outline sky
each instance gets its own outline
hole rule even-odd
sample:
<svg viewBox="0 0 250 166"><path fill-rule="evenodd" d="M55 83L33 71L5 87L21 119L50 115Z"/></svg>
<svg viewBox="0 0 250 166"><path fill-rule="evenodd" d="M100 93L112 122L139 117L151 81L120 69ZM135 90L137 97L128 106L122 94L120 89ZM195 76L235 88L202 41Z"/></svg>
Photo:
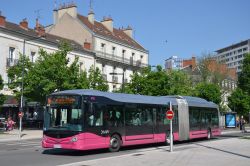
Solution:
<svg viewBox="0 0 250 166"><path fill-rule="evenodd" d="M171 56L177 56L185 59L189 59L193 56L199 57L204 54L213 53L217 50L250 38L250 0L92 0L93 9L95 13L95 17L98 21L102 20L104 16L112 16L115 28L131 26L134 31L134 36L136 41L149 51L149 65L164 65L164 61ZM89 11L89 0L4 0L0 0L0 12L6 17L7 21L18 24L22 19L27 18L30 28L35 27L35 20L38 16L41 24L45 26L53 23L53 9L60 4L74 2L78 8L78 13L86 16Z"/></svg>

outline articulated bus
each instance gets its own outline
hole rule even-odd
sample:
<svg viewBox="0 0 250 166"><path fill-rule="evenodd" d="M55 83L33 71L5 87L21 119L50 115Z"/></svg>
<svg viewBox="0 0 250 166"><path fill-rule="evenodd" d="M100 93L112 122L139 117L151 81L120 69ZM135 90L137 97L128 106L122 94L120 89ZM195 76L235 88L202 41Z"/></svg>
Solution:
<svg viewBox="0 0 250 166"><path fill-rule="evenodd" d="M95 90L83 90L69 90L53 93L47 97L47 103L44 120L44 124L42 144L43 148L59 148L66 149L85 150L107 148L112 152L119 151L120 147L124 146L153 143L167 143L170 135L170 129L169 125L170 121L166 119L166 112L169 107L169 102L172 102L172 108L175 114L173 121L173 133L174 141L180 141L203 137L209 139L213 136L220 135L219 118L218 105L200 98L185 96L158 96L158 97L139 95L117 93L103 92Z"/></svg>

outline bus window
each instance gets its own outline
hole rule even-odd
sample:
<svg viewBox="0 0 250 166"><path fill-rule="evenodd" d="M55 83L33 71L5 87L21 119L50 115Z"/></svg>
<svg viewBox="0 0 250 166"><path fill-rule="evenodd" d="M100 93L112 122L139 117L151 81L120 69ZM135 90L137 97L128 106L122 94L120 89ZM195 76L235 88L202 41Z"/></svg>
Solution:
<svg viewBox="0 0 250 166"><path fill-rule="evenodd" d="M123 107L115 105L108 105L107 108L107 110L105 114L105 121L106 121L108 126L116 127L121 126L123 126Z"/></svg>
<svg viewBox="0 0 250 166"><path fill-rule="evenodd" d="M86 113L87 121L88 126L90 127L99 126L103 126L103 109L101 105L94 103L90 103Z"/></svg>

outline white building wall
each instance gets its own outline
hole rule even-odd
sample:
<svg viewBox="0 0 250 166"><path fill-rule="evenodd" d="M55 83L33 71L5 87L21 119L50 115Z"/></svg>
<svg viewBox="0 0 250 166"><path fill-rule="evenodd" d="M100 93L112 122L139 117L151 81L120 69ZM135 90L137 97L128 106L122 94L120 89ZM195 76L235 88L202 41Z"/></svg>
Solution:
<svg viewBox="0 0 250 166"><path fill-rule="evenodd" d="M239 71L240 73L242 69L241 68L244 57L244 54L249 53L250 53L250 42L247 43L249 44L232 49L225 51L221 53L217 54L217 56L220 62L223 62L228 65L226 66L229 68L236 68L237 70L237 74Z"/></svg>
<svg viewBox="0 0 250 166"><path fill-rule="evenodd" d="M7 63L7 59L9 56L9 48L11 47L15 48L15 54L13 58L14 59L19 59L19 55L23 53L23 39L2 33L0 33L0 73L4 81L5 87L3 88L5 89L0 92L6 95L12 95L12 91L7 86L8 82L7 69L8 71ZM41 42L37 41L26 41L25 46L25 54L31 58L31 52L35 52L34 61L34 63L37 59L39 55L39 49L42 48L49 53L51 53L57 51L58 49L57 47L50 45L42 44ZM90 67L94 64L94 57L92 56L87 55L81 52L77 52L73 51L68 54L68 58L70 59L70 63L74 61L75 57L78 56L79 58L79 62L82 62L82 69L88 71Z"/></svg>
<svg viewBox="0 0 250 166"><path fill-rule="evenodd" d="M126 46L122 44L120 44L116 42L103 39L104 38L95 37L95 42L94 51L97 52L102 52L104 56L105 54L110 57L112 57L112 55L117 56L121 58L123 58L123 50L125 50L124 58L128 60L130 60L133 54L133 60L135 64L138 60L142 62L140 63L148 64L148 54L144 52L138 50L131 47ZM117 66L112 66L108 64L105 64L105 72L107 72L102 74L107 74L107 81L109 86L109 90L112 91L114 90L113 86L115 85L115 89L119 89L122 85L122 76L123 70L121 67ZM129 83L131 79L130 77L133 73L132 70L127 68L124 72L124 80L126 79ZM112 75L108 74L111 73L113 72L119 73L119 75L117 75L118 79L118 83L114 83L112 79ZM98 67L102 70L102 64L97 63L96 67ZM115 51L113 53L113 47L115 47ZM114 67L116 67L116 70L114 71ZM105 45L104 46L104 47L101 46Z"/></svg>

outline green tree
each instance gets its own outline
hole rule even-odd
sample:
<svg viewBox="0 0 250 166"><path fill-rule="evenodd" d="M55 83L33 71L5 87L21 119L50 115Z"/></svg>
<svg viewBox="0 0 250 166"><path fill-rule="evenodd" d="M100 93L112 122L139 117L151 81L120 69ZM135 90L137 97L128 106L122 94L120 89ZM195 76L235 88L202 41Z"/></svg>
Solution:
<svg viewBox="0 0 250 166"><path fill-rule="evenodd" d="M239 75L238 83L238 87L242 89L245 93L246 91L249 96L250 94L250 54L248 53L247 55L246 53L243 61L242 70L240 74Z"/></svg>
<svg viewBox="0 0 250 166"><path fill-rule="evenodd" d="M239 115L248 116L248 114L250 111L250 99L249 95L242 90L243 89L237 88L230 96L228 99L229 103L230 104L228 104L232 111L238 112L236 113Z"/></svg>
<svg viewBox="0 0 250 166"><path fill-rule="evenodd" d="M193 90L192 85L192 83L190 79L187 74L182 71L175 70L168 72L168 78L169 80L167 82L167 89L169 89L168 94L169 95L191 95Z"/></svg>
<svg viewBox="0 0 250 166"><path fill-rule="evenodd" d="M163 70L161 66L157 66L155 70L151 70L150 66L147 68L143 68L138 74L137 72L132 75L131 83L127 84L126 88L125 89L127 93L141 94L144 95L160 96L171 95L189 95L191 91L192 85L191 87L191 82L187 75L184 72L180 71L175 71L167 72Z"/></svg>
<svg viewBox="0 0 250 166"><path fill-rule="evenodd" d="M59 45L59 50L53 53L48 53L42 49L39 52L39 57L35 63L31 63L25 55L24 55L22 59L24 63L25 72L23 79L24 83L24 87L23 92L25 97L31 100L35 101L39 101L43 103L45 102L46 95L50 94L56 90L61 90L81 88L88 88L88 83L82 82L87 80L87 76L85 72L80 71L78 63L78 58L75 59L73 63L70 64L67 55L71 49L67 43L64 42ZM22 66L23 64L21 60L17 65L12 68L8 69L8 76L13 80L12 87L14 90L20 88ZM16 90L16 94L20 94L20 92Z"/></svg>
<svg viewBox="0 0 250 166"><path fill-rule="evenodd" d="M0 105L2 105L4 103L5 97L3 94L0 94ZM2 90L4 86L3 80L1 74L0 76L0 90Z"/></svg>
<svg viewBox="0 0 250 166"><path fill-rule="evenodd" d="M243 61L242 70L240 74L239 75L238 81L238 85L237 89L233 92L229 98L229 107L240 115L248 116L248 114L250 111L250 54L245 54L244 60Z"/></svg>
<svg viewBox="0 0 250 166"><path fill-rule="evenodd" d="M198 84L197 84L194 91L194 96L195 96L206 99L206 100L211 101L217 104L220 104L221 100L221 96L220 87L218 85L210 83L206 83L202 82Z"/></svg>
<svg viewBox="0 0 250 166"><path fill-rule="evenodd" d="M104 79L99 68L96 68L96 69L92 66L89 70L89 79L88 77L89 83L89 88L102 91L108 91L108 87L107 83Z"/></svg>

